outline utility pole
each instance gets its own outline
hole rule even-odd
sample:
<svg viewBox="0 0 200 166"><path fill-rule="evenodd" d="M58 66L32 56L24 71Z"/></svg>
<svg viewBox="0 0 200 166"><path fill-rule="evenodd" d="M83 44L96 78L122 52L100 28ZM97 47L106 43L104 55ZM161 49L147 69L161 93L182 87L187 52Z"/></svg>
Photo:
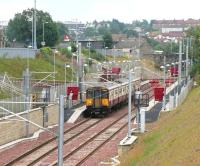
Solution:
<svg viewBox="0 0 200 166"><path fill-rule="evenodd" d="M165 97L166 93L166 82L165 84L166 80L166 57L164 54L164 77L163 82L164 86L164 90L163 103L163 109L165 112L166 108L166 95Z"/></svg>
<svg viewBox="0 0 200 166"><path fill-rule="evenodd" d="M24 123L26 123L26 136L29 137L29 118L30 102L30 94L29 96L30 92L30 74L29 69L28 67L24 73L24 89L25 99L25 103L26 117L24 117L28 120Z"/></svg>
<svg viewBox="0 0 200 166"><path fill-rule="evenodd" d="M32 11L32 44L31 45L33 49L34 47L34 11Z"/></svg>
<svg viewBox="0 0 200 166"><path fill-rule="evenodd" d="M186 84L188 80L188 70L189 64L188 66L189 61L188 61L189 47L189 38L187 38L186 52L186 60L185 64L186 62L185 68L186 66Z"/></svg>
<svg viewBox="0 0 200 166"><path fill-rule="evenodd" d="M131 136L131 99L132 93L131 82L132 78L131 77L131 72L129 68L129 92L128 107L128 138L132 137Z"/></svg>
<svg viewBox="0 0 200 166"><path fill-rule="evenodd" d="M58 144L58 166L63 166L63 150L64 134L64 97L62 94L59 99L59 129Z"/></svg>
<svg viewBox="0 0 200 166"><path fill-rule="evenodd" d="M82 84L83 70L82 58L81 53L81 43L78 43L78 67L77 72L78 84L80 92L80 101L82 104Z"/></svg>
<svg viewBox="0 0 200 166"><path fill-rule="evenodd" d="M79 64L79 49L78 36L78 31L77 18L76 20L76 34L75 32L76 38L76 42L77 52L76 57L77 55L77 67ZM78 80L79 78L79 69L77 69L77 86L79 86Z"/></svg>
<svg viewBox="0 0 200 166"><path fill-rule="evenodd" d="M182 72L181 74L182 60L182 41L179 41L179 60L178 73L178 84L182 83L181 82L181 80Z"/></svg>
<svg viewBox="0 0 200 166"><path fill-rule="evenodd" d="M37 49L36 35L36 18L37 20L36 15L36 0L34 0L34 47L32 48Z"/></svg>
<svg viewBox="0 0 200 166"><path fill-rule="evenodd" d="M141 32L139 30L139 39L138 52L138 56L139 60L141 57L140 56L140 52L141 40Z"/></svg>
<svg viewBox="0 0 200 166"><path fill-rule="evenodd" d="M89 42L87 44L88 50L89 48L89 52L88 65L88 74L90 71L89 70L90 64L90 60L91 60L90 56L90 52L91 42L89 38Z"/></svg>

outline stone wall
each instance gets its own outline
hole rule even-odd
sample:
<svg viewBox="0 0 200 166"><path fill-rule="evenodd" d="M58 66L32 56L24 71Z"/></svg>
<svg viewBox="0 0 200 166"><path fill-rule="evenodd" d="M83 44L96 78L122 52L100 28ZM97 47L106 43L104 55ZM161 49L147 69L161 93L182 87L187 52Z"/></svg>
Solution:
<svg viewBox="0 0 200 166"><path fill-rule="evenodd" d="M21 119L20 119L15 116L10 116L5 119L0 119L0 145L3 145L12 141L23 138L26 136L26 122ZM48 125L46 126L51 126L56 124L58 123L59 111L58 105L51 105L47 107L48 116L46 124ZM43 126L43 112L42 108L36 108L38 109L31 110L29 113L29 120L41 126ZM34 124L29 124L29 131L30 135L31 135L39 129L38 127L33 125ZM27 113L22 112L22 113L17 114L24 117L25 117L25 114Z"/></svg>

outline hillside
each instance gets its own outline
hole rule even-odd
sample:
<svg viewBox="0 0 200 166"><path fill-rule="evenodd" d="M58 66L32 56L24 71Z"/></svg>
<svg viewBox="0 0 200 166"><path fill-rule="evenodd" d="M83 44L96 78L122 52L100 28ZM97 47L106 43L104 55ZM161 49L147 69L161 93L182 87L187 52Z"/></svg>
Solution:
<svg viewBox="0 0 200 166"><path fill-rule="evenodd" d="M200 106L200 87L193 89L189 95L184 103L174 111L166 113L162 113L160 119L156 122L152 124L148 124L148 132L144 135L139 136L138 142L132 150L124 157L121 165L126 166L188 166L199 166L200 164L200 114L199 110Z"/></svg>
<svg viewBox="0 0 200 166"><path fill-rule="evenodd" d="M23 59L19 58L12 59L0 58L0 64L1 62L0 69L0 75L4 75L5 71L9 76L19 78L23 78L23 70L24 72L27 66L27 59ZM41 72L53 72L54 69L53 64L53 57L51 57L51 59L38 58L34 59L29 59L29 67L31 72L36 72L34 71ZM56 80L64 80L64 65L65 61L67 64L67 60L63 60L63 58L57 56L55 65L57 73L56 76ZM32 74L32 77L35 79L39 79L43 78L44 75L40 74ZM67 69L67 80L70 80L71 78L70 69Z"/></svg>

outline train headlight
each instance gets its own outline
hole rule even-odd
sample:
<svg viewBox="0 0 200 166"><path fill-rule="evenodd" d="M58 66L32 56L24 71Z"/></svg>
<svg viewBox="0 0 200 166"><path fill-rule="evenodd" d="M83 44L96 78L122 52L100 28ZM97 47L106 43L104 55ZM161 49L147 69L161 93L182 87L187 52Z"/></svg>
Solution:
<svg viewBox="0 0 200 166"><path fill-rule="evenodd" d="M92 106L93 104L93 99L86 99L86 106Z"/></svg>
<svg viewBox="0 0 200 166"><path fill-rule="evenodd" d="M109 100L107 99L102 99L102 106L109 106Z"/></svg>

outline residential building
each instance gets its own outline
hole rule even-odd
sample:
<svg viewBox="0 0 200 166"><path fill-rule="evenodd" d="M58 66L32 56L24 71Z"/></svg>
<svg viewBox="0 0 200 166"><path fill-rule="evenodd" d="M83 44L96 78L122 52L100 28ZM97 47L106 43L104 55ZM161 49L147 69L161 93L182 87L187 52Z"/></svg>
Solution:
<svg viewBox="0 0 200 166"><path fill-rule="evenodd" d="M77 31L79 33L83 33L86 28L86 25L84 23L76 21L65 21L64 23L67 27L69 31L70 32L75 33Z"/></svg>
<svg viewBox="0 0 200 166"><path fill-rule="evenodd" d="M186 30L191 27L193 27L200 26L200 18L199 20L189 19L187 20L152 20L152 27L157 30L158 30L162 33L177 32L182 32Z"/></svg>

